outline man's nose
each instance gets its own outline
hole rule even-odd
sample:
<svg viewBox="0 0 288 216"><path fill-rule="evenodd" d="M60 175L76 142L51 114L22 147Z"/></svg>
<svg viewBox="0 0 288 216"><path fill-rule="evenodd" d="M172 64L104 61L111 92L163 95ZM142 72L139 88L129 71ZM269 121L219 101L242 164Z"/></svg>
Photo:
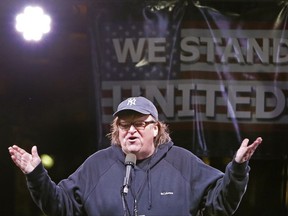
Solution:
<svg viewBox="0 0 288 216"><path fill-rule="evenodd" d="M132 133L138 130L136 128L133 124L131 124L129 129L128 132Z"/></svg>

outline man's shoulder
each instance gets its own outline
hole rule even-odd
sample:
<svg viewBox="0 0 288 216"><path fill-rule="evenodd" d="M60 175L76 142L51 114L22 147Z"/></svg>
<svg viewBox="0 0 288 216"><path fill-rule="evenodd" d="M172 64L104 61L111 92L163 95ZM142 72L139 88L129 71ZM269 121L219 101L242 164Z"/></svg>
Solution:
<svg viewBox="0 0 288 216"><path fill-rule="evenodd" d="M196 157L194 158L198 157L191 151L183 147L175 145L173 145L170 150L170 153L175 154L173 155L177 154L177 156L181 156L180 155L184 157L194 157L192 158Z"/></svg>
<svg viewBox="0 0 288 216"><path fill-rule="evenodd" d="M101 160L103 162L102 160L106 161L111 160L115 161L117 157L117 154L119 154L119 147L115 146L109 146L109 147L102 149L98 150L92 154L86 159L88 160L97 161Z"/></svg>

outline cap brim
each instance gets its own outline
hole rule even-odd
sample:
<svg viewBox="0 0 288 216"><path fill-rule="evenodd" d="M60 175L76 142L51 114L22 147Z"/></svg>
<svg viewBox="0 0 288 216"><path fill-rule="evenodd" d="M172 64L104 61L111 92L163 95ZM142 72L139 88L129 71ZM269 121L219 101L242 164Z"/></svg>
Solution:
<svg viewBox="0 0 288 216"><path fill-rule="evenodd" d="M145 110L137 109L129 108L128 110L127 108L125 109L119 110L114 113L113 115L114 117L119 115L121 112L126 111L134 111L139 113L144 114L146 115L151 114L151 113Z"/></svg>

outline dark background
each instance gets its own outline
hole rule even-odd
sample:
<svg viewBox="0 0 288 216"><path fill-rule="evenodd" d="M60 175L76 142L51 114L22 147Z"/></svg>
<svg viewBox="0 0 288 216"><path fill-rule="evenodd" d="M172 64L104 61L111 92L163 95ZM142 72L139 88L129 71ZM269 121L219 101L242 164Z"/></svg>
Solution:
<svg viewBox="0 0 288 216"><path fill-rule="evenodd" d="M87 5L85 1L36 1L42 4L53 18L53 31L39 43L26 43L14 29L14 20L15 14L23 9L24 4L32 1L6 0L0 2L0 148L1 182L2 188L0 202L0 216L37 216L42 215L33 202L26 188L25 177L12 163L7 148L13 144L17 144L29 151L33 145L37 145L39 153L44 153L52 155L55 161L54 167L48 170L52 179L57 182L72 173L87 157L98 149L96 130L97 122L95 108L97 101L93 79L90 45L88 27ZM249 187L237 212L236 216L287 216L287 158L256 157L250 161L251 169ZM221 157L208 157L203 159L211 165L224 171L226 165L232 158ZM173 134L175 139L182 139Z"/></svg>

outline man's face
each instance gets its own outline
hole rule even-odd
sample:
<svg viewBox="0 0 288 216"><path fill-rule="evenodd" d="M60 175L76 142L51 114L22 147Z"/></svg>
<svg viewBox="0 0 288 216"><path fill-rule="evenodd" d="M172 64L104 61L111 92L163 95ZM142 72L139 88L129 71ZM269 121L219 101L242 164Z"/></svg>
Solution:
<svg viewBox="0 0 288 216"><path fill-rule="evenodd" d="M135 154L138 160L144 159L152 155L155 149L154 142L154 138L158 133L158 128L156 122L151 115L135 114L126 114L121 116L118 123L119 131L119 138L120 142L123 152L127 154L131 153Z"/></svg>

